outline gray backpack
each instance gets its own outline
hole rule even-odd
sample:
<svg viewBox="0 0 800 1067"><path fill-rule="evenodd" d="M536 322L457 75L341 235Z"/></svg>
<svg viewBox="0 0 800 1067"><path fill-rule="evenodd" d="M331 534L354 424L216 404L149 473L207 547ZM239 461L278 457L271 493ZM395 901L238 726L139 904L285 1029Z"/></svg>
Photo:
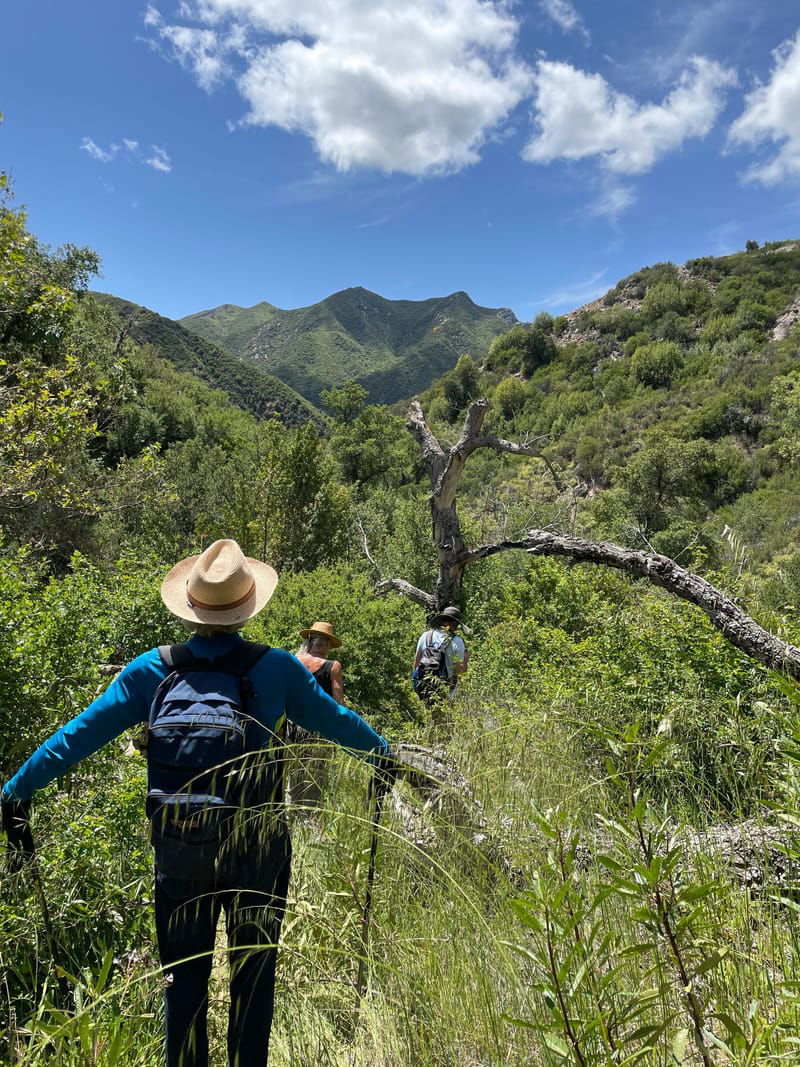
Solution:
<svg viewBox="0 0 800 1067"><path fill-rule="evenodd" d="M417 671L417 680L421 682L427 679L437 678L443 681L447 681L449 677L447 669L446 652L452 641L453 634L448 634L444 641L436 648L433 644L433 636L436 631L432 630L422 652Z"/></svg>

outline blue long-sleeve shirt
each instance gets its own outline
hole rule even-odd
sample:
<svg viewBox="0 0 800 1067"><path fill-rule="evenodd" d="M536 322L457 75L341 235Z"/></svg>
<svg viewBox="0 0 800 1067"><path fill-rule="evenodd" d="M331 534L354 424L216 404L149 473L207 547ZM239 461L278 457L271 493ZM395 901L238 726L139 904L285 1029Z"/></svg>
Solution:
<svg viewBox="0 0 800 1067"><path fill-rule="evenodd" d="M163 663L156 648L132 660L114 680L106 691L83 712L62 727L40 746L3 788L3 798L27 801L37 791L129 728L147 720L156 688L171 671ZM248 712L263 731L262 738L250 736L255 747L266 743L285 715L300 726L350 749L364 753L386 751L389 744L354 711L338 704L322 690L310 672L291 653L278 649L269 649L249 672L256 696L248 705ZM196 657L212 660L231 650L242 638L237 634L223 634L210 637L192 636L187 645Z"/></svg>

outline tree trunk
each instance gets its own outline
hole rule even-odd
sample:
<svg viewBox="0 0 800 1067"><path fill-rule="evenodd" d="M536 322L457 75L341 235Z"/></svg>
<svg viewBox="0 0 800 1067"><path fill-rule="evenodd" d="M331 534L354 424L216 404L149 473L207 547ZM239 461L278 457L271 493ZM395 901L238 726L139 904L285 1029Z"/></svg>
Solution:
<svg viewBox="0 0 800 1067"><path fill-rule="evenodd" d="M411 406L406 426L419 445L423 464L428 474L431 486L430 501L432 539L438 561L438 572L433 598L435 610L440 611L448 605L458 605L461 597L465 565L462 561L468 550L462 534L457 508L457 492L466 461L475 450L486 447L522 455L539 456L538 442L541 438L516 444L481 431L489 406L488 400L480 399L469 406L458 442L446 453L428 426L421 406L415 400Z"/></svg>
<svg viewBox="0 0 800 1067"><path fill-rule="evenodd" d="M440 507L433 493L430 500L433 542L436 549L438 560L438 571L434 597L436 610L440 610L449 605L459 605L465 566L456 561L468 551L461 532L460 523L456 510L455 502L446 507Z"/></svg>

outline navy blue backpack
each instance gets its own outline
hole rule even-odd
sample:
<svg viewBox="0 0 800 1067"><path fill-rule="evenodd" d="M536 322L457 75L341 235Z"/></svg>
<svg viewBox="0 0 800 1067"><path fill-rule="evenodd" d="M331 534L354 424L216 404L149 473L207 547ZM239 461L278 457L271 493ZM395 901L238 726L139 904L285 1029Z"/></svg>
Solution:
<svg viewBox="0 0 800 1067"><path fill-rule="evenodd" d="M171 671L156 690L150 709L147 750L148 776L147 809L157 872L168 877L205 881L213 880L222 849L232 832L236 815L246 803L248 736L249 716L248 705L255 695L248 673L269 647L243 641L228 653L211 661L196 658L185 644L159 647L160 658ZM273 779L271 789L278 789Z"/></svg>

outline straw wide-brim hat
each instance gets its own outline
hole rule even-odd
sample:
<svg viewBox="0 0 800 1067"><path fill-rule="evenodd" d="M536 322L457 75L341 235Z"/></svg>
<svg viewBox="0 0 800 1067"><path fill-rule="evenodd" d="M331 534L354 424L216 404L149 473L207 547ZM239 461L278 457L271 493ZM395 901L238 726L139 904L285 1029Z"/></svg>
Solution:
<svg viewBox="0 0 800 1067"><path fill-rule="evenodd" d="M200 554L188 557L174 566L163 580L160 591L162 600L170 612L183 620L207 624L217 623L223 626L247 621L261 611L273 594L279 577L271 566L254 558L246 557L235 540L222 539L216 541Z"/></svg>
<svg viewBox="0 0 800 1067"><path fill-rule="evenodd" d="M312 634L317 634L323 636L329 640L332 648L339 648L342 644L341 640L334 634L333 624L327 622L317 621L312 626L299 631L300 635L305 638Z"/></svg>

